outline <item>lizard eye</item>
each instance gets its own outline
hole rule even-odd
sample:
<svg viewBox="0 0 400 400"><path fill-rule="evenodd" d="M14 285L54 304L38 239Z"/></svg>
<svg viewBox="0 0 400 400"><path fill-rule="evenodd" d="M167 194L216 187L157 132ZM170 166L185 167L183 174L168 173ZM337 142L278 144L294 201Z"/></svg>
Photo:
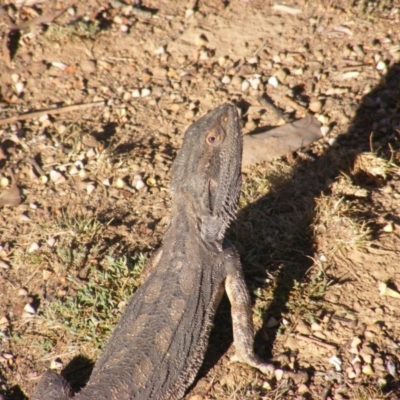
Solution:
<svg viewBox="0 0 400 400"><path fill-rule="evenodd" d="M211 145L212 146L218 144L220 140L220 134L219 136L216 132L212 131L206 136L206 140L207 144Z"/></svg>

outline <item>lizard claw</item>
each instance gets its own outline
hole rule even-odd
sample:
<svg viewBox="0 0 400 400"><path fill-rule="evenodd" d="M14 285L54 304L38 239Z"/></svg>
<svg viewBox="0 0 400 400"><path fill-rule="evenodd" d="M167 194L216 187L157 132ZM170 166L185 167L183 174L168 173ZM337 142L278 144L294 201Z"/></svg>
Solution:
<svg viewBox="0 0 400 400"><path fill-rule="evenodd" d="M263 362L256 357L254 356L242 357L235 353L229 360L229 364L231 363L238 362L246 364L252 367L257 369L261 372L266 375L270 378L272 378L275 370L275 368L272 364L268 364Z"/></svg>

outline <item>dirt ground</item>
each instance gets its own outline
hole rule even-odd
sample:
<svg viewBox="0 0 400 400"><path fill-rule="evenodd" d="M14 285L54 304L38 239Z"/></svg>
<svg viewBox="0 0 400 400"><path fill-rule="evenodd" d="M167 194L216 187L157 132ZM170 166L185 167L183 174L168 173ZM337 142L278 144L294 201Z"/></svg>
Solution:
<svg viewBox="0 0 400 400"><path fill-rule="evenodd" d="M159 246L169 215L169 169L182 140L186 126L222 102L234 102L241 111L244 134L260 132L311 113L322 123L323 138L309 147L245 171L239 214L228 235L240 252L253 303L257 353L265 359L272 358L278 370L273 381L247 366L228 362L233 353L229 304L225 299L217 315L208 353L196 382L187 393L187 399L400 399L400 216L400 3L393 1L226 1L71 1L17 0L3 3L0 12L0 399L28 399L45 369L60 370L78 389L83 386L100 351L134 289L138 287L140 271L147 257ZM282 371L294 372L292 378L282 378ZM307 373L308 379L298 379L298 372Z"/></svg>

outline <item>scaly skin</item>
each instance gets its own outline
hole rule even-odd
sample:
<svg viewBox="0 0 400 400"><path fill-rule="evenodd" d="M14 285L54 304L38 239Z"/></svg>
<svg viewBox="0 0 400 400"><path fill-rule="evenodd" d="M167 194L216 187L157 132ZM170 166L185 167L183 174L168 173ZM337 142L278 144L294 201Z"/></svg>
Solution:
<svg viewBox="0 0 400 400"><path fill-rule="evenodd" d="M153 258L153 264L145 281L134 294L95 366L88 384L74 399L85 400L180 399L194 379L201 365L207 348L209 336L216 310L225 288L232 306L234 341L236 352L234 360L244 362L268 374L273 371L273 367L259 361L253 353L253 330L249 297L236 251L224 238L225 232L235 212L241 186L242 137L237 111L233 105L224 104L202 117L187 130L181 150L173 164L171 190L173 198L171 218L162 245ZM60 400L69 399L64 380L53 372L44 374L32 400ZM53 388L60 385L59 395ZM50 385L53 389L50 395Z"/></svg>

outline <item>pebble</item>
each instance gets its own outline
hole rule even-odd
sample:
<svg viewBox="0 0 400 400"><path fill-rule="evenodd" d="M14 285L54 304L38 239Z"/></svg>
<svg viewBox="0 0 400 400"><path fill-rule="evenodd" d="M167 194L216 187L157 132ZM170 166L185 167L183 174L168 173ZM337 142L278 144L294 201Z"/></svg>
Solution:
<svg viewBox="0 0 400 400"><path fill-rule="evenodd" d="M244 80L241 84L241 91L245 92L250 86L250 84L248 80Z"/></svg>
<svg viewBox="0 0 400 400"><path fill-rule="evenodd" d="M162 55L165 54L165 47L163 46L161 46L157 48L154 52L154 54L158 55Z"/></svg>
<svg viewBox="0 0 400 400"><path fill-rule="evenodd" d="M19 95L23 93L24 89L24 83L20 82L17 82L15 85L17 94Z"/></svg>
<svg viewBox="0 0 400 400"><path fill-rule="evenodd" d="M136 98L141 97L140 91L138 89L134 89L132 92L132 97Z"/></svg>
<svg viewBox="0 0 400 400"><path fill-rule="evenodd" d="M207 37L203 34L197 36L195 40L195 45L198 47L202 47L207 45L208 41Z"/></svg>
<svg viewBox="0 0 400 400"><path fill-rule="evenodd" d="M308 387L303 383L298 386L297 390L300 395L304 395L310 391Z"/></svg>
<svg viewBox="0 0 400 400"><path fill-rule="evenodd" d="M321 126L320 131L322 135L322 136L326 137L330 130L330 127L328 126Z"/></svg>
<svg viewBox="0 0 400 400"><path fill-rule="evenodd" d="M319 113L321 111L322 107L322 102L317 100L310 103L308 109L309 107L309 110L315 113Z"/></svg>
<svg viewBox="0 0 400 400"><path fill-rule="evenodd" d="M86 188L86 191L89 195L92 194L95 189L96 188L94 184L90 183L89 183Z"/></svg>
<svg viewBox="0 0 400 400"><path fill-rule="evenodd" d="M32 243L29 247L27 251L29 252L27 253L32 253L39 249L39 247L38 243L34 242L35 243Z"/></svg>
<svg viewBox="0 0 400 400"><path fill-rule="evenodd" d="M9 185L10 181L8 178L4 177L3 177L1 178L0 179L0 186L3 187L7 187Z"/></svg>
<svg viewBox="0 0 400 400"><path fill-rule="evenodd" d="M268 84L269 84L274 87L278 87L279 86L279 82L277 78L275 76L271 76L268 80Z"/></svg>
<svg viewBox="0 0 400 400"><path fill-rule="evenodd" d="M248 80L251 86L254 90L257 90L261 82L261 80L258 76L254 76L256 77L251 78Z"/></svg>
<svg viewBox="0 0 400 400"><path fill-rule="evenodd" d="M231 78L229 76L225 75L221 80L222 83L225 84L229 84L231 82Z"/></svg>
<svg viewBox="0 0 400 400"><path fill-rule="evenodd" d="M125 183L123 179L119 178L117 178L115 182L115 186L118 188L123 188L125 185Z"/></svg>
<svg viewBox="0 0 400 400"><path fill-rule="evenodd" d="M24 288L20 288L19 290L18 288L18 295L21 296L26 296L30 293Z"/></svg>
<svg viewBox="0 0 400 400"><path fill-rule="evenodd" d="M362 343L362 340L358 337L354 337L351 343L350 347L356 348L357 347Z"/></svg>
<svg viewBox="0 0 400 400"><path fill-rule="evenodd" d="M36 311L32 305L28 303L24 307L24 312L28 314L32 315L36 314Z"/></svg>
<svg viewBox="0 0 400 400"><path fill-rule="evenodd" d="M53 370L57 370L62 369L63 365L63 363L59 360L53 360L50 365L50 369Z"/></svg>
<svg viewBox="0 0 400 400"><path fill-rule="evenodd" d="M51 247L53 247L56 243L56 239L52 237L51 237L47 239L46 243Z"/></svg>
<svg viewBox="0 0 400 400"><path fill-rule="evenodd" d="M394 232L394 225L392 221L391 221L383 227L383 231L387 233L391 233Z"/></svg>
<svg viewBox="0 0 400 400"><path fill-rule="evenodd" d="M224 56L218 58L218 63L220 67L224 67L228 60L228 58Z"/></svg>
<svg viewBox="0 0 400 400"><path fill-rule="evenodd" d="M379 71L381 71L385 73L387 70L387 66L385 62L386 61L381 60L377 63L376 68Z"/></svg>
<svg viewBox="0 0 400 400"><path fill-rule="evenodd" d="M151 90L147 88L143 88L140 93L141 97L146 97L150 95L151 94Z"/></svg>
<svg viewBox="0 0 400 400"><path fill-rule="evenodd" d="M281 369L276 369L274 372L275 377L278 383L279 382L282 380L284 373L285 372Z"/></svg>
<svg viewBox="0 0 400 400"><path fill-rule="evenodd" d="M62 176L63 175L59 172L55 170L51 170L50 173L50 180L54 182L58 181Z"/></svg>
<svg viewBox="0 0 400 400"><path fill-rule="evenodd" d="M247 63L253 65L258 63L258 61L259 61L257 56L253 57L251 57L247 59Z"/></svg>
<svg viewBox="0 0 400 400"><path fill-rule="evenodd" d="M362 369L362 373L368 376L370 376L374 375L374 372L372 366L370 364L366 364Z"/></svg>

